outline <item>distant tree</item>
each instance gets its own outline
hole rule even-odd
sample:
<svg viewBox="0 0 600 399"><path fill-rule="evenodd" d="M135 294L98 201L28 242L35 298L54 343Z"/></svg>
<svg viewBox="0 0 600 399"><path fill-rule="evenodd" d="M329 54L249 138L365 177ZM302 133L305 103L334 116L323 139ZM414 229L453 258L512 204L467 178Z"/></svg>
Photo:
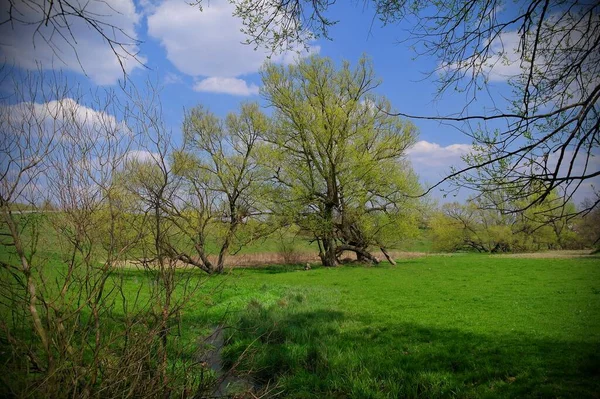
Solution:
<svg viewBox="0 0 600 399"><path fill-rule="evenodd" d="M376 15L384 25L404 22L413 26L402 40L413 44L419 54L427 54L438 58L437 68L431 72L439 84L439 96L449 90L464 92L465 99L463 111L453 115L408 116L417 119L432 119L451 123L470 137L488 156L472 159L466 168L454 172L441 181L453 179L457 186L484 191L496 190L498 181L483 176L473 179L469 172L484 167L504 172L503 187L523 198L530 198L532 202L523 204L523 209L542 203L552 193L559 193L563 198L561 205L566 204L583 183L600 175L592 156L598 154L600 139L600 120L598 111L600 91L600 3L593 1L527 1L512 3L501 0L471 1L444 0L433 3L416 0L375 0L363 2L373 6ZM327 37L329 28L337 22L332 16L335 1L309 0L236 0L236 14L243 19L249 43L269 47L275 51L296 47L318 37ZM514 75L508 77L514 93L509 106L489 109L480 114L473 114L468 108L488 87L488 83L499 75L499 67L509 67ZM600 197L596 196L589 205L599 204Z"/></svg>
<svg viewBox="0 0 600 399"><path fill-rule="evenodd" d="M380 247L385 253L385 247L391 244L391 236L402 237L416 227L415 209L418 201L410 197L418 192L419 188L416 177L405 159L406 151L415 141L417 131L412 124L390 115L391 106L387 100L371 93L379 84L367 59L363 57L353 70L347 62L337 71L330 59L313 56L297 64L286 67L269 64L263 71L263 94L274 110L274 126L263 139L270 144L268 152L262 154L264 162L270 166L275 213L286 216L313 235L319 246L322 263L327 266L336 266L343 251L354 251L360 261L379 262L371 253L369 247Z"/></svg>
<svg viewBox="0 0 600 399"><path fill-rule="evenodd" d="M465 205L456 202L443 205L440 211L436 212L430 222L435 250L450 251L466 249L489 253L534 251L552 249L568 249L577 248L581 245L573 228L573 223L556 213L564 209L555 207L555 203L562 200L554 193L542 203L521 212L514 211L524 205L519 202L507 203L504 197L511 197L505 193L499 192L494 195L490 194L470 198ZM576 213L573 203L568 203L566 212ZM498 203L512 208L502 208ZM530 198L523 202L532 202Z"/></svg>
<svg viewBox="0 0 600 399"><path fill-rule="evenodd" d="M591 211L573 222L573 228L581 242L583 246L590 248L600 249L600 206L592 207L593 201L588 199L584 201L581 207L584 208L590 208Z"/></svg>

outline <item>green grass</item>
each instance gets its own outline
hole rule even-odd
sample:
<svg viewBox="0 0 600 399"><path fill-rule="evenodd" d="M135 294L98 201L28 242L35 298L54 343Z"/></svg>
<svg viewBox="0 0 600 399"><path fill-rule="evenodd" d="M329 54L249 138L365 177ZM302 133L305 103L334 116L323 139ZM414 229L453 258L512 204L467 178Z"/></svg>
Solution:
<svg viewBox="0 0 600 399"><path fill-rule="evenodd" d="M449 257L430 257L401 262L395 267L347 267L332 269L320 268L306 272L287 267L237 271L230 279L215 310L245 308L237 315L224 355L231 364L246 350L242 367L253 372L261 382L276 381L289 397L596 397L600 389L600 259L506 259L489 256L465 255Z"/></svg>
<svg viewBox="0 0 600 399"><path fill-rule="evenodd" d="M198 271L181 271L205 282L182 317L180 340L190 348L186 356L193 357L198 340L215 324L225 321L230 327L223 355L226 365L234 364L243 353L238 371L248 371L261 384L275 384L285 397L309 398L482 397L597 397L600 390L600 257L569 259L520 259L470 254L449 256L433 256L401 261L395 267L385 264L375 267L355 265L336 268L317 267L305 272L300 266L273 266L257 269L236 269L230 275L209 277ZM117 270L113 276L116 283L122 276L127 292L133 296L142 287L150 286L153 273L133 270ZM51 249L59 243L46 233L41 254L52 278L61 275L60 257ZM117 315L121 306L117 297L114 310ZM258 247L263 250L272 244L266 241ZM0 257L7 260L11 256L5 251Z"/></svg>

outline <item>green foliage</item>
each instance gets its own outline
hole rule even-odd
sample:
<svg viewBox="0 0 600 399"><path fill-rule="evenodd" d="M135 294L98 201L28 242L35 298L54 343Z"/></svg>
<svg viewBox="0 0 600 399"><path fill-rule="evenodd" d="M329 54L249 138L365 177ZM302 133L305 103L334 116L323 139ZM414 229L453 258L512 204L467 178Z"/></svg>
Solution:
<svg viewBox="0 0 600 399"><path fill-rule="evenodd" d="M334 265L337 248L345 245L365 250L369 245L394 246L399 237L411 236L415 230L418 201L409 197L419 191L418 181L404 157L406 149L416 141L416 128L410 123L391 115L391 106L385 98L376 96L372 92L379 84L367 59L363 57L353 70L347 62L338 70L329 59L314 56L297 64L286 67L268 64L263 71L263 93L275 110L273 127L265 137L268 145L263 148L261 158L273 172L270 187L275 213L295 223L313 235L322 246L322 257L324 264Z"/></svg>
<svg viewBox="0 0 600 399"><path fill-rule="evenodd" d="M591 211L578 219L571 222L576 236L573 238L570 234L566 239L570 241L572 240L586 247L600 249L600 206L595 206L587 201L582 207L586 209L591 209Z"/></svg>
<svg viewBox="0 0 600 399"><path fill-rule="evenodd" d="M437 211L432 216L430 220L430 225L432 240L432 248L434 251L453 252L464 248L468 238L468 231L460 221L448 216L442 211Z"/></svg>
<svg viewBox="0 0 600 399"><path fill-rule="evenodd" d="M420 56L432 56L432 69L428 71L438 85L438 96L459 92L464 94L462 111L457 114L441 115L425 111L419 114L455 127L474 140L474 145L484 156L471 157L468 167L452 175L459 179L459 185L478 191L495 191L500 176L513 190L513 199L523 199L533 187L538 196L529 199L536 201L557 190L564 194L562 204L566 205L574 192L581 189L583 183L597 177L597 168L592 159L598 150L599 135L597 114L600 67L600 19L596 2L577 1L565 2L516 1L509 8L504 0L476 0L468 2L453 0L437 0L433 2L418 0L365 0L357 3L370 13L369 18L351 20L353 24L369 24L371 30L378 18L383 25L401 26L402 43L406 44ZM248 42L268 47L275 51L308 44L317 37L328 37L329 29L349 15L335 15L336 0L231 0L235 5L235 15L241 18ZM480 101L485 92L495 105L498 95L505 101L474 114L470 104ZM491 88L500 75L512 87L512 95ZM471 171L485 169L493 173L472 178ZM520 66L507 73L501 69L502 65Z"/></svg>
<svg viewBox="0 0 600 399"><path fill-rule="evenodd" d="M549 195L545 200L533 206L525 206L535 201L530 197L517 201L506 200L510 195L501 190L472 198L465 204L454 203L446 204L432 216L430 223L435 251L454 251L464 249L482 252L518 252L557 249L577 249L582 247L582 240L578 238L571 220L565 216L576 213L574 205L570 203L563 207L560 199L554 194Z"/></svg>

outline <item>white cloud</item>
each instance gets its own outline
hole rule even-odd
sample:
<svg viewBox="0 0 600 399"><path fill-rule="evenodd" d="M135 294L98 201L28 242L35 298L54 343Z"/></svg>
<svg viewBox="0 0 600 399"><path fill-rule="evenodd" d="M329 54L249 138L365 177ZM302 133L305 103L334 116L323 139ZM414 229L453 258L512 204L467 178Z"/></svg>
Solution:
<svg viewBox="0 0 600 399"><path fill-rule="evenodd" d="M453 144L444 147L438 144L422 140L417 142L414 146L407 150L407 153L418 173L420 169L427 168L441 172L447 172L451 166L456 166L463 161L461 157L472 150L472 146L468 144Z"/></svg>
<svg viewBox="0 0 600 399"><path fill-rule="evenodd" d="M234 6L225 0L213 0L206 4L201 11L185 2L177 0L166 0L151 10L148 20L148 30L149 36L159 41L166 51L168 60L181 72L194 77L207 77L219 80L205 80L195 85L201 89L208 87L216 87L216 83L226 83L227 89L218 91L219 92L239 95L246 92L251 94L256 92L255 86L241 83L241 76L258 72L260 68L269 57L269 52L264 49L256 49L251 45L245 45L246 36L241 32L242 22L239 18L233 16ZM272 55L270 59L274 62L287 64L292 63L300 56L305 56L320 51L319 46L314 46L308 51L290 52ZM225 82L224 78L237 78Z"/></svg>
<svg viewBox="0 0 600 399"><path fill-rule="evenodd" d="M491 52L492 56L488 58L482 67L486 73L488 81L506 81L513 77L520 75L529 65L525 62L521 62L521 56L519 48L520 36L517 32L507 32L502 34L491 43Z"/></svg>
<svg viewBox="0 0 600 399"><path fill-rule="evenodd" d="M530 31L523 34L519 31L504 31L485 43L489 50L485 53L480 50L476 54L461 61L441 66L441 71L458 70L465 73L468 78L474 74L483 77L491 82L498 82L507 81L517 77L528 78L531 69L533 69L533 75L534 85L543 85L545 80L557 80L566 82L570 80L557 75L564 73L564 69L570 67L576 56L578 61L583 60L578 72L582 77L585 97L590 94L585 89L586 83L590 88L597 87L589 81L597 82L598 76L596 66L598 58L588 55L595 53L595 47L600 36L600 32L589 27L598 25L600 16L593 14L589 17L596 20L591 21L587 18L579 18L577 14L556 14L548 17L542 24L538 39L536 31ZM569 87L563 87L559 85L556 90L561 94L565 91L577 92L574 84ZM535 49L536 53L534 64L531 68L531 61ZM580 54L587 54L584 58ZM585 36L586 40L581 39Z"/></svg>
<svg viewBox="0 0 600 399"><path fill-rule="evenodd" d="M68 190L75 192L77 196L88 195L99 189L100 182L108 178L107 171L113 161L118 161L119 155L133 138L129 136L130 130L114 116L104 110L97 110L81 104L71 97L41 103L29 102L22 102L10 105L0 104L0 130L3 140L3 154L0 158L0 173L6 177L0 186L3 196L11 195L18 200L38 202L46 196L58 198ZM9 194L15 186L16 194ZM68 184L64 184L65 179L69 179ZM90 191L72 191L81 189ZM109 152L107 144L111 143ZM26 170L25 174L17 173Z"/></svg>
<svg viewBox="0 0 600 399"><path fill-rule="evenodd" d="M12 12L21 22L7 23L0 25L0 60L9 65L13 64L22 68L32 70L41 69L64 69L87 74L97 85L115 84L123 75L123 69L128 73L142 65L126 52L136 54L139 50L135 42L137 38L135 29L140 19L132 0L76 0L72 2L75 8L84 9L87 14L104 24L104 32L112 41L126 43L125 50L117 46L115 50L120 56L123 66L119 64L119 59L113 52L108 42L91 26L81 18L72 15L66 16L65 20L56 18L56 25L40 23L43 19L42 10L49 4L44 0L30 0L36 6L31 6L21 2L0 2L0 20L7 20L10 6L14 6ZM112 29L108 25L116 26L122 30ZM139 57L139 61L144 61L143 57Z"/></svg>
<svg viewBox="0 0 600 399"><path fill-rule="evenodd" d="M129 162L148 163L155 162L161 158L158 153L151 152L146 150L131 150L126 153L124 157L125 161Z"/></svg>
<svg viewBox="0 0 600 399"><path fill-rule="evenodd" d="M451 172L451 167L461 168L467 166L461 157L469 153L474 149L468 144L453 144L445 146L422 140L406 151L414 169L424 183L435 184ZM585 174L590 174L600 170L600 152L592 152L589 157L583 151L575 156L574 151L569 150L564 153L563 163L559 169L558 177L566 177L570 162L573 161L572 176L579 176ZM580 186L576 187L579 181L576 180L566 188L568 193L572 193L576 189L572 199L578 204L586 198L595 198L600 189L600 177L594 177L584 181ZM548 167L553 173L558 161L559 153L552 153L548 158ZM461 197L463 200L470 191L465 190ZM525 165L521 173L528 173ZM449 188L446 183L441 188ZM538 169L535 173L542 173Z"/></svg>
<svg viewBox="0 0 600 399"><path fill-rule="evenodd" d="M443 65L442 71L455 70L460 70L468 75L475 74L484 76L490 82L506 81L522 74L529 65L522 63L519 47L520 36L517 31L500 33L489 45L489 51L486 58L480 55L467 58L462 61Z"/></svg>
<svg viewBox="0 0 600 399"><path fill-rule="evenodd" d="M421 182L426 186L430 186L439 182L450 173L452 167L460 168L466 166L461 157L472 151L472 146L468 144L452 144L447 146L443 146L437 143L421 140L407 150L408 159L411 161L414 171L418 175ZM465 200L471 192L465 189L458 192L452 191L450 184L446 182L433 191L432 195L436 198L443 201ZM444 196L449 192L453 193L447 198Z"/></svg>
<svg viewBox="0 0 600 399"><path fill-rule="evenodd" d="M105 138L129 133L127 126L123 123L118 121L113 115L87 107L70 98L57 99L44 103L23 102L12 105L0 105L0 114L4 123L4 131L19 135L27 134L40 140L55 138L68 139L77 140L78 134L93 134L96 139Z"/></svg>
<svg viewBox="0 0 600 399"><path fill-rule="evenodd" d="M183 83L181 76L175 73L169 72L167 72L164 77L163 83L166 85L175 84L179 84Z"/></svg>
<svg viewBox="0 0 600 399"><path fill-rule="evenodd" d="M221 93L240 96L249 96L258 94L259 88L257 85L253 84L248 85L248 83L242 79L232 78L210 77L197 82L192 89L199 92L206 92Z"/></svg>

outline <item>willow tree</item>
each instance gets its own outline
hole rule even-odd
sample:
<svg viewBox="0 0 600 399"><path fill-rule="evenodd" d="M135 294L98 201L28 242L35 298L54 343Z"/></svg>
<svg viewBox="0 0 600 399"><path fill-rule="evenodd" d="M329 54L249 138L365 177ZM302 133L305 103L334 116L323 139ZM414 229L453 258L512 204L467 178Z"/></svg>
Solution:
<svg viewBox="0 0 600 399"><path fill-rule="evenodd" d="M359 260L378 262L368 249L376 246L385 250L390 240L408 233L414 226L416 201L409 196L419 190L417 180L404 156L408 147L415 142L416 130L412 124L390 114L392 105L385 99L372 93L379 85L369 61L363 57L354 69L346 61L337 71L332 60L315 56L290 66L267 65L263 71L263 94L270 105L275 109L273 125L264 139L271 145L264 162L272 169L271 183L276 192L273 198L278 213L287 215L302 228L310 232L318 244L323 265L335 266L344 250L355 252Z"/></svg>

